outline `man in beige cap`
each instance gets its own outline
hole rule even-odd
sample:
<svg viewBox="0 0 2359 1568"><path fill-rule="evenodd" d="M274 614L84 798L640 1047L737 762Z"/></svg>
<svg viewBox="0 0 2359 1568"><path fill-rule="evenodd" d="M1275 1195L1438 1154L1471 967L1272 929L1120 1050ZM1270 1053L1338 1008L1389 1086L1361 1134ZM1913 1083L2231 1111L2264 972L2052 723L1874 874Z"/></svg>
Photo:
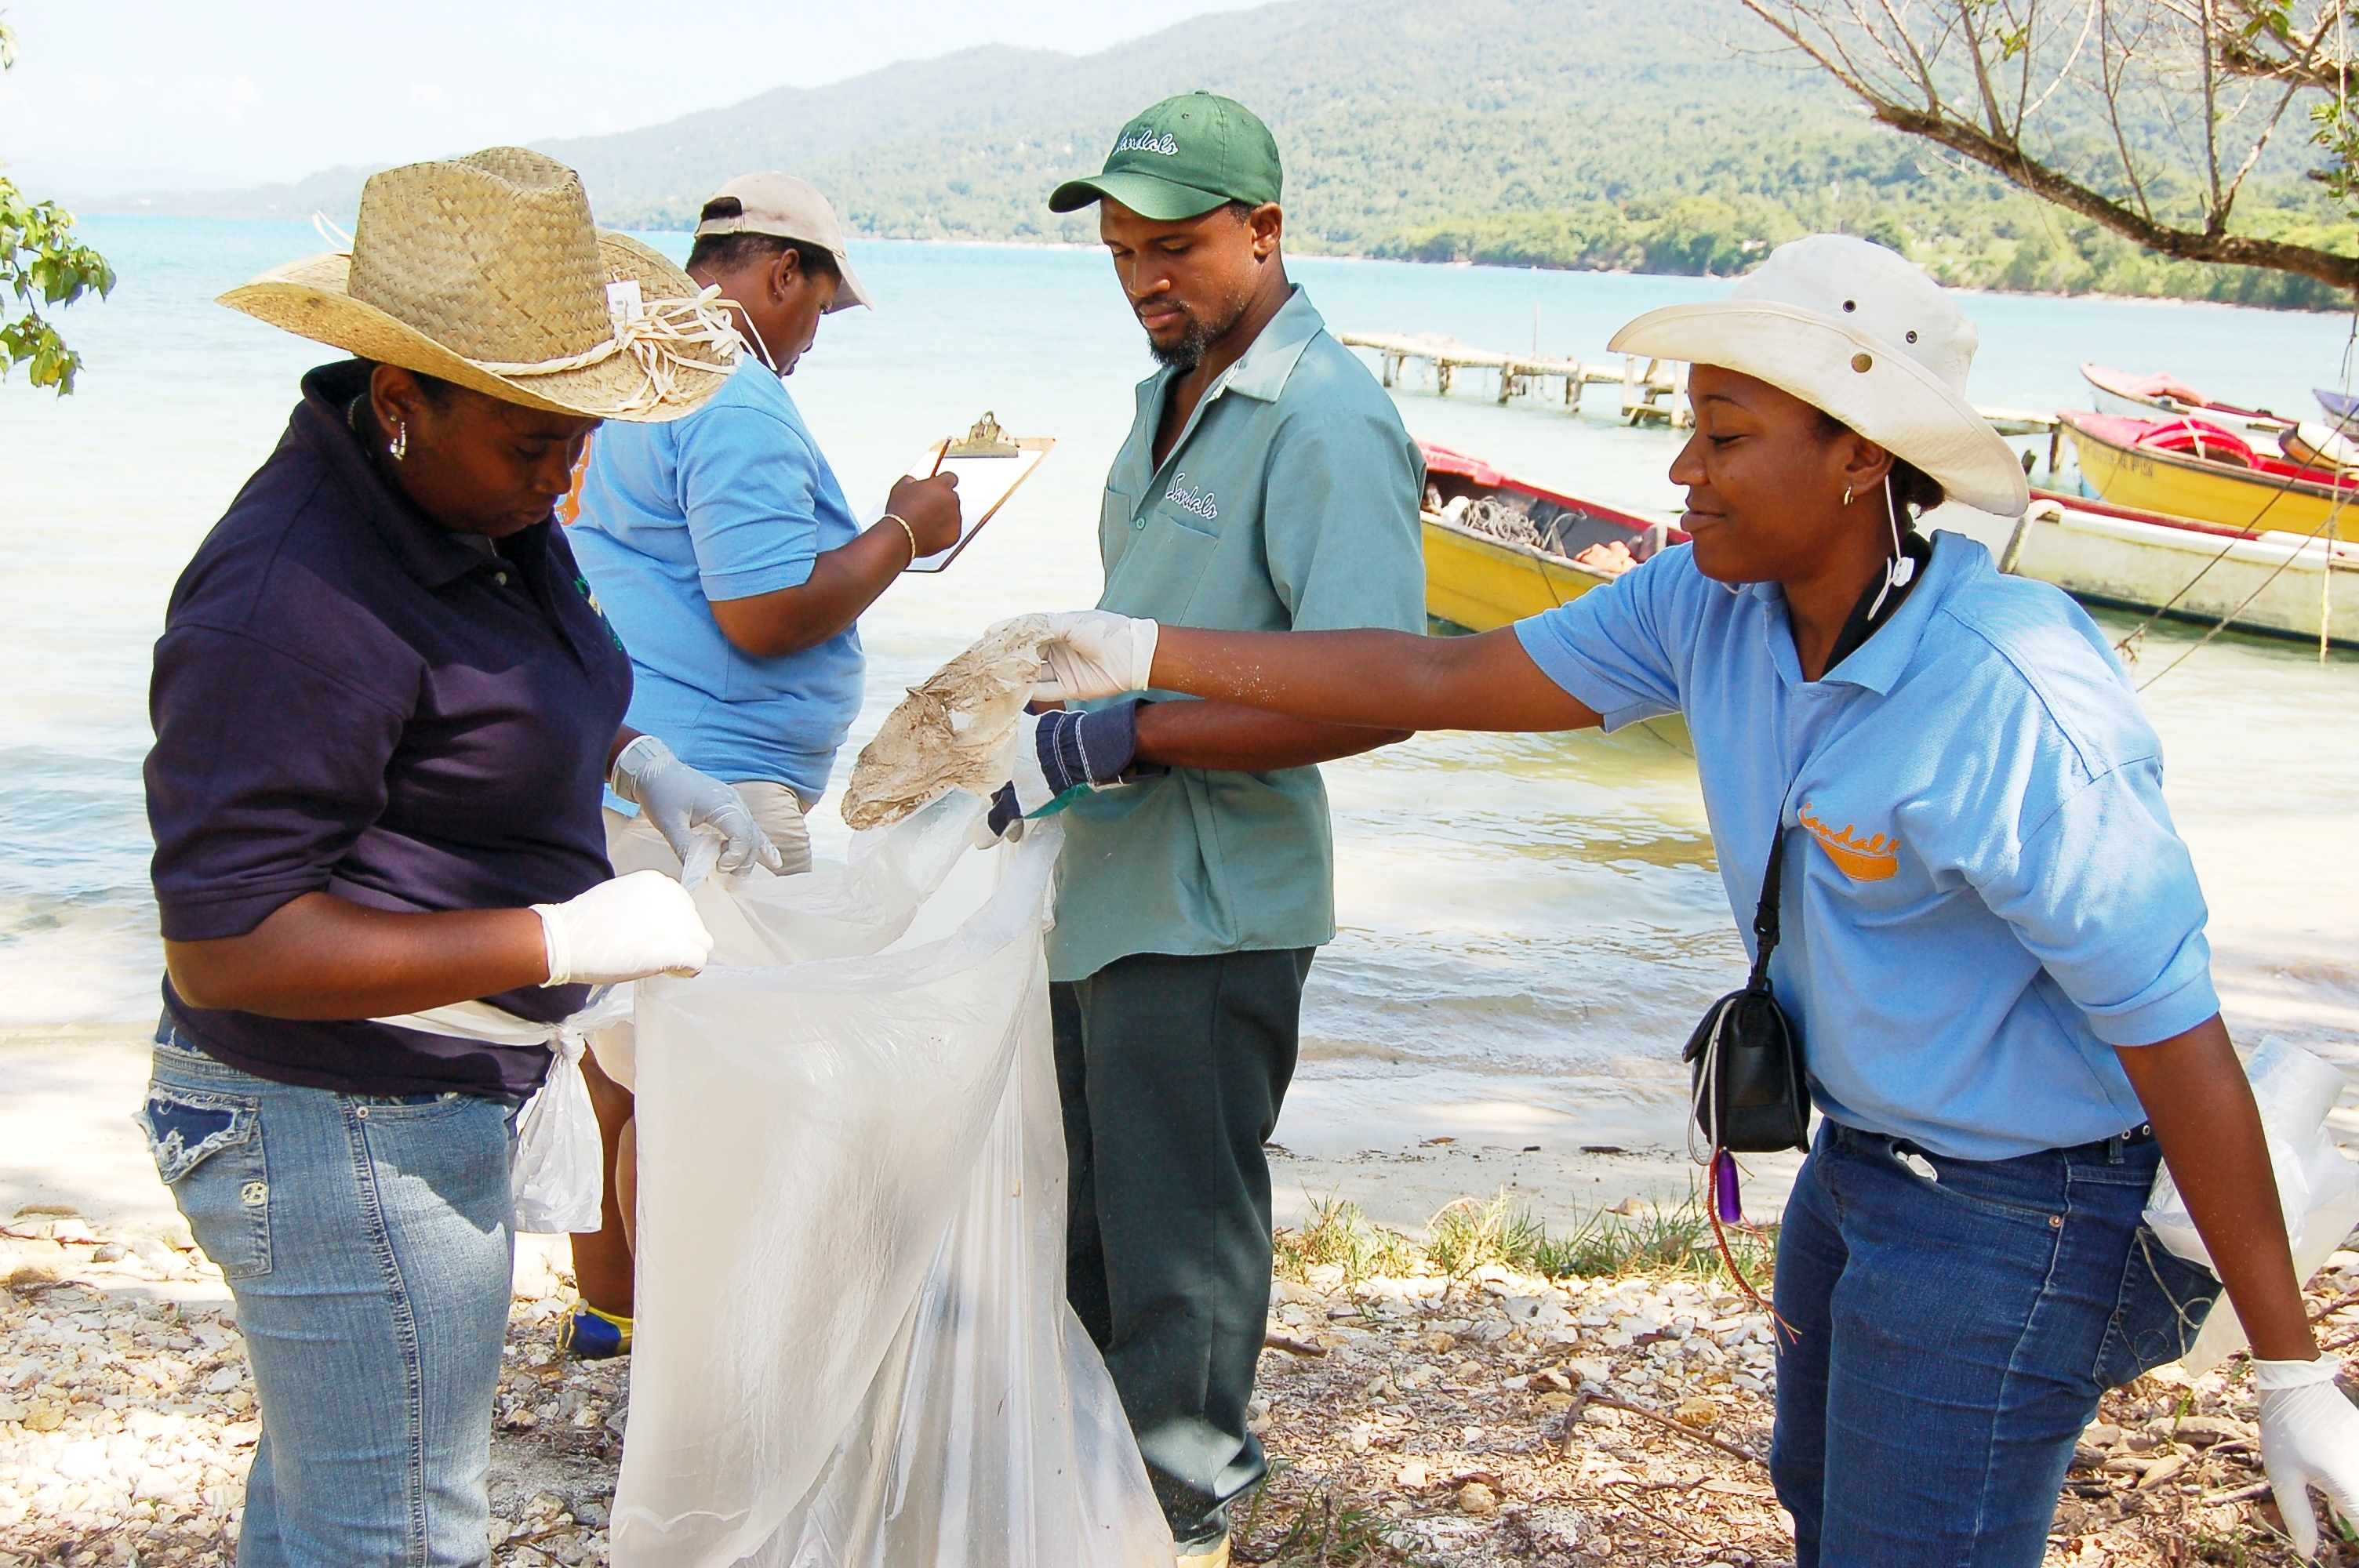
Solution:
<svg viewBox="0 0 2359 1568"><path fill-rule="evenodd" d="M885 517L864 533L783 383L812 344L821 315L872 301L852 268L840 223L825 197L806 180L768 171L730 180L704 206L686 270L699 286L718 287L750 351L712 399L693 416L663 426L608 425L594 438L571 539L584 574L632 658L632 708L690 764L736 786L793 872L810 865L804 815L824 792L834 757L861 706L864 667L855 619L915 557L948 547L960 536L960 509L951 476L896 485ZM629 1347L631 1253L624 1229L631 1158L616 1150L631 1113L628 1087L599 1076L591 1079L625 1195L610 1190L605 1229L574 1248L583 1303L569 1325L568 1344L579 1355L613 1355Z"/></svg>

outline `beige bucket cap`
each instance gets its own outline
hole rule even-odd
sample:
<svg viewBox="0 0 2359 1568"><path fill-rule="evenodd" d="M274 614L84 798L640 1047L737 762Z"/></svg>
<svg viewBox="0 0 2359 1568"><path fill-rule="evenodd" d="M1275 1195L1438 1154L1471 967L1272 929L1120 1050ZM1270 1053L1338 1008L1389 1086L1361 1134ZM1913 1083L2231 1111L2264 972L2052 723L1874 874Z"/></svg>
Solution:
<svg viewBox="0 0 2359 1568"><path fill-rule="evenodd" d="M585 190L574 170L528 149L498 146L456 159L424 162L385 170L367 179L349 248L283 265L220 297L220 302L295 333L371 359L440 378L522 406L577 416L661 423L698 408L736 367L740 339L714 290L704 290L647 245L594 227Z"/></svg>
<svg viewBox="0 0 2359 1568"><path fill-rule="evenodd" d="M717 217L701 222L694 232L699 236L745 232L820 246L832 254L842 283L830 312L860 306L874 309L873 301L851 266L842 227L824 194L806 180L776 170L740 176L721 187L705 205L725 199L737 200L741 211L737 216Z"/></svg>
<svg viewBox="0 0 2359 1568"><path fill-rule="evenodd" d="M1717 366L1756 377L1821 410L1930 476L1955 500L1999 516L2020 516L2029 503L2027 481L2016 454L1966 399L1967 375L1979 341L1977 330L1927 273L1893 251L1857 237L1822 233L1781 245L1722 301L1665 308L1644 314L1624 327L1608 344L1614 351Z"/></svg>

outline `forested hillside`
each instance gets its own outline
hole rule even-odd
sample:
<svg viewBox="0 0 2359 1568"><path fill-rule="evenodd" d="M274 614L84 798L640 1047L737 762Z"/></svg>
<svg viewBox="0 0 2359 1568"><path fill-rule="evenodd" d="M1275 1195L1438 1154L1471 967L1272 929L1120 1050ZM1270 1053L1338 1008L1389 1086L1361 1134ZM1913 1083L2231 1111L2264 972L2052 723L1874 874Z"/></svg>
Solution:
<svg viewBox="0 0 2359 1568"><path fill-rule="evenodd" d="M1289 0L1254 10L1201 16L1090 58L995 47L895 67L819 90L784 89L642 131L539 145L582 169L605 222L685 227L713 186L747 168L788 168L817 180L856 232L882 237L1094 241L1093 214L1050 215L1044 196L1061 178L1096 168L1127 114L1169 92L1203 86L1243 99L1270 121L1286 158L1289 243L1299 250L1451 261L1722 274L1741 271L1781 239L1835 227L1892 243L1956 283L2027 290L2169 295L2307 306L2346 304L2304 278L2167 263L1874 124L1831 83L1760 54L1770 40L1734 0ZM2288 137L2239 209L2253 230L2350 248L2355 236L2300 175L2299 142Z"/></svg>

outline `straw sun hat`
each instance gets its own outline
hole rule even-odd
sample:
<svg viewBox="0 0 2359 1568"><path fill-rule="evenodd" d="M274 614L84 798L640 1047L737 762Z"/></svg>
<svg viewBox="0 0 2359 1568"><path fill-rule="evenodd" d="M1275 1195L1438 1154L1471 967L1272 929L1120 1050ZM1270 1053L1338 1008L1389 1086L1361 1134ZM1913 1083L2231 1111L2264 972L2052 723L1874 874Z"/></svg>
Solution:
<svg viewBox="0 0 2359 1568"><path fill-rule="evenodd" d="M462 385L512 404L563 415L646 422L670 421L697 408L735 368L739 338L723 304L645 244L594 227L582 182L573 170L529 149L498 146L453 160L423 162L382 171L366 181L350 248L286 264L221 297L220 302L304 337Z"/></svg>
<svg viewBox="0 0 2359 1568"><path fill-rule="evenodd" d="M1968 373L1978 342L1978 330L1926 273L1894 252L1859 238L1822 233L1781 245L1722 301L1665 308L1639 316L1613 337L1609 351L1723 367L1758 378L1820 409L1929 475L1952 498L1986 513L2019 517L2028 503L2027 483L2016 454L1965 398Z"/></svg>

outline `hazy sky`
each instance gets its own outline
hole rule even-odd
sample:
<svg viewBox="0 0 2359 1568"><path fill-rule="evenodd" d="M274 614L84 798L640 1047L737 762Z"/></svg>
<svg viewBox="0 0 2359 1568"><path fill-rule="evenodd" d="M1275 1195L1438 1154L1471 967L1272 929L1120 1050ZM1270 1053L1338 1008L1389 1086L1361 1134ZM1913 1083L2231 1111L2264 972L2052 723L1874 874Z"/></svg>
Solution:
<svg viewBox="0 0 2359 1568"><path fill-rule="evenodd" d="M862 0L850 4L731 0L673 6L606 0L414 0L368 6L322 0L1 0L0 12L18 33L19 61L0 81L0 156L23 180L98 187L241 185L292 178L329 166L400 161L495 144L626 129L743 100L775 85L821 85L901 60L998 41L1086 54L1205 11L1240 8L1253 0L1169 0L1151 7L1083 0Z"/></svg>

